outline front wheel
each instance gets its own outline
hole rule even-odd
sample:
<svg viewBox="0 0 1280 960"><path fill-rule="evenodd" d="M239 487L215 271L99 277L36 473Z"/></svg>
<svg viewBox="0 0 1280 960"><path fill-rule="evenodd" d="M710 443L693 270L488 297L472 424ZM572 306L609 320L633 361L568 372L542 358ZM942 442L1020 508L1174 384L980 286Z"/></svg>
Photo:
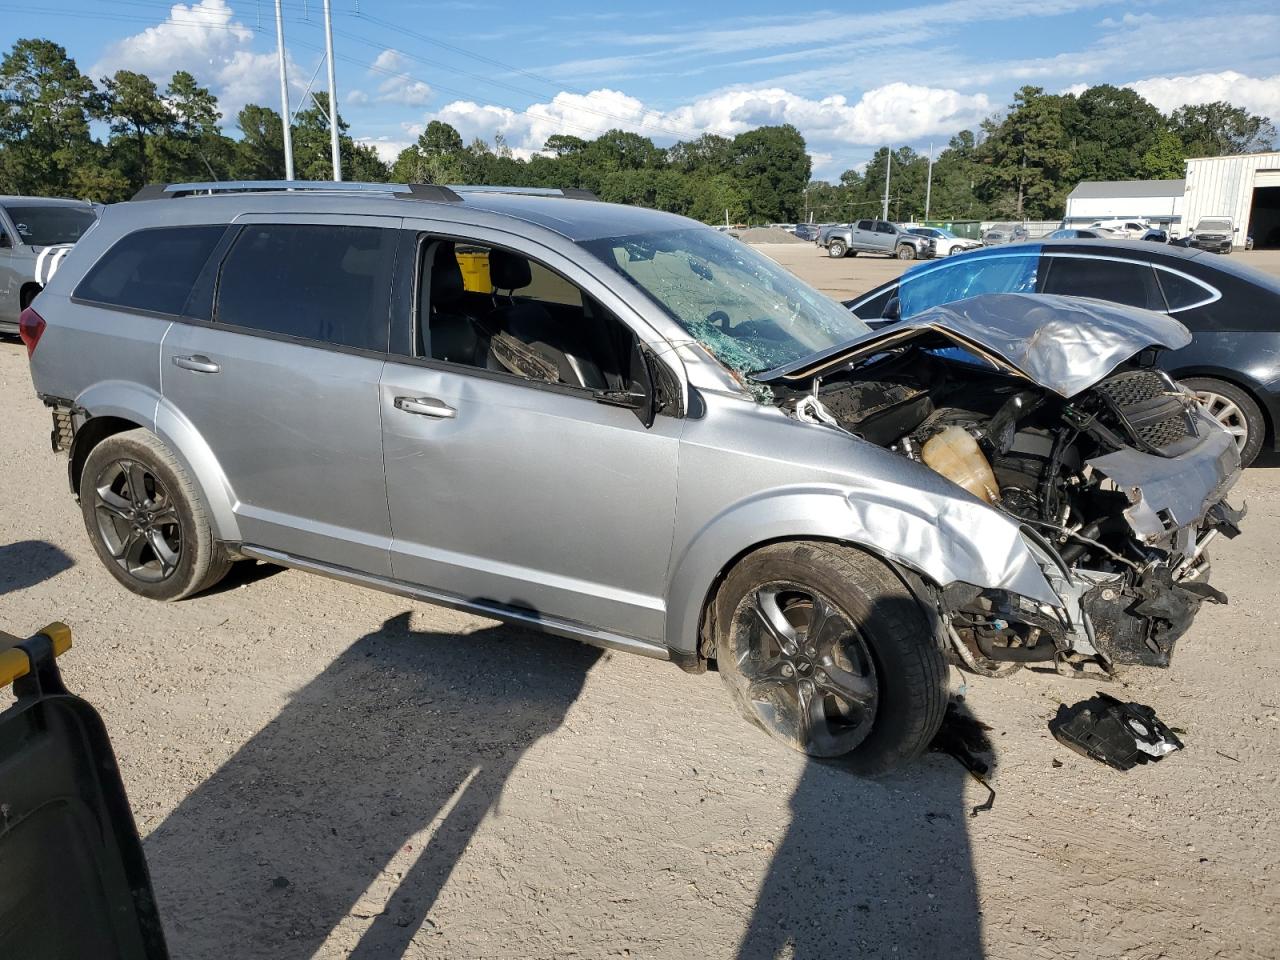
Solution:
<svg viewBox="0 0 1280 960"><path fill-rule="evenodd" d="M1242 466L1248 467L1256 458L1260 451L1265 438L1266 426L1260 407L1248 393L1234 384L1213 378L1189 378L1180 382L1192 391L1208 413L1234 437L1239 451Z"/></svg>
<svg viewBox="0 0 1280 960"><path fill-rule="evenodd" d="M907 244L902 244L897 247L896 254L897 259L902 260L913 260L917 258L917 252L914 247Z"/></svg>
<svg viewBox="0 0 1280 960"><path fill-rule="evenodd" d="M947 669L935 618L882 561L854 548L820 542L793 542L767 546L746 557L729 574L717 595L715 640L718 669L744 717L792 748L815 757L843 757L858 773L879 774L925 750L941 723L947 700Z"/></svg>
<svg viewBox="0 0 1280 960"><path fill-rule="evenodd" d="M91 450L84 464L80 488L82 514L90 540L106 569L129 590L146 598L165 601L178 600L214 585L227 573L231 562L222 546L217 543L200 498L189 475L161 440L146 430L137 429L110 436Z"/></svg>
<svg viewBox="0 0 1280 960"><path fill-rule="evenodd" d="M847 246L842 240L834 239L828 242L827 248L828 256L834 259L843 258L847 251Z"/></svg>

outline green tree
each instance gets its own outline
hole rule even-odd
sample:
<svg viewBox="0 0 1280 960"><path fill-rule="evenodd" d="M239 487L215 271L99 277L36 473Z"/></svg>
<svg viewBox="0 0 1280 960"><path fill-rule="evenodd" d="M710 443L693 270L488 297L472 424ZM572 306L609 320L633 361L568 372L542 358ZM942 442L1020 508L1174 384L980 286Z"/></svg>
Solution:
<svg viewBox="0 0 1280 960"><path fill-rule="evenodd" d="M255 104L248 104L237 113L236 125L241 135L236 144L236 155L234 163L234 178L249 180L282 180L285 174L282 121L280 115L271 108Z"/></svg>
<svg viewBox="0 0 1280 960"><path fill-rule="evenodd" d="M128 139L134 152L131 160L125 158L125 151L119 151L124 167L122 171L137 187L149 181L148 139L155 135L166 135L174 129L177 121L167 104L162 100L154 82L146 75L126 70L119 70L111 77L103 80L104 95L101 114L108 122L114 138Z"/></svg>
<svg viewBox="0 0 1280 960"><path fill-rule="evenodd" d="M803 207L803 192L810 179L811 164L802 135L793 125L765 126L739 134L732 141L732 176L749 194L747 217L753 222L774 222L796 220Z"/></svg>
<svg viewBox="0 0 1280 960"><path fill-rule="evenodd" d="M1148 179L1179 179L1185 174L1186 157L1183 144L1177 135L1171 131L1164 131L1143 154L1139 162L1138 175Z"/></svg>
<svg viewBox="0 0 1280 960"><path fill-rule="evenodd" d="M312 92L312 105L297 114L293 130L293 149L296 178L306 180L333 180L333 168L329 125L327 92ZM372 147L356 143L347 133L348 125L339 113L337 120L339 132L339 156L343 169L344 179L355 181L364 180L376 182L388 180L390 173L387 165L378 158Z"/></svg>
<svg viewBox="0 0 1280 960"><path fill-rule="evenodd" d="M1276 129L1265 117L1251 114L1241 108L1222 101L1205 104L1182 106L1170 115L1170 127L1182 143L1186 156L1191 157L1228 155L1269 149L1275 145Z"/></svg>
<svg viewBox="0 0 1280 960"><path fill-rule="evenodd" d="M1167 120L1156 107L1131 89L1105 84L1088 88L1076 97L1060 97L1064 130L1073 156L1069 178L1077 180L1121 180L1139 177L1144 155L1154 148L1168 128Z"/></svg>
<svg viewBox="0 0 1280 960"><path fill-rule="evenodd" d="M1066 194L1071 155L1063 120L1064 97L1046 94L1040 87L1025 86L1016 93L1009 113L983 121L982 128L986 138L975 152L979 163L978 190L994 212L1019 218L1048 219L1061 216Z"/></svg>
<svg viewBox="0 0 1280 960"><path fill-rule="evenodd" d="M90 137L90 118L99 107L99 96L91 80L83 75L61 45L42 39L20 39L0 63L0 192L22 194L65 194L73 191L75 182L89 183L83 176L99 162L102 150Z"/></svg>

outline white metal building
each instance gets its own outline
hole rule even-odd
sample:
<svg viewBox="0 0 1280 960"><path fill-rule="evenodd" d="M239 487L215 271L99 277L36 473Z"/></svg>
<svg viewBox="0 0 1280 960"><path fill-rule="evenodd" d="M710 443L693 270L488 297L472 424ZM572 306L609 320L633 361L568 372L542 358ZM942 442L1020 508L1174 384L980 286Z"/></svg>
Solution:
<svg viewBox="0 0 1280 960"><path fill-rule="evenodd" d="M1240 155L1189 159L1187 165L1182 234L1192 230L1201 218L1229 216L1238 230L1235 246L1243 247L1246 237L1253 236L1255 247L1280 247L1280 151Z"/></svg>
<svg viewBox="0 0 1280 960"><path fill-rule="evenodd" d="M1098 220L1145 220L1155 227L1175 230L1183 221L1184 180L1095 181L1080 182L1067 198L1063 226L1081 227Z"/></svg>

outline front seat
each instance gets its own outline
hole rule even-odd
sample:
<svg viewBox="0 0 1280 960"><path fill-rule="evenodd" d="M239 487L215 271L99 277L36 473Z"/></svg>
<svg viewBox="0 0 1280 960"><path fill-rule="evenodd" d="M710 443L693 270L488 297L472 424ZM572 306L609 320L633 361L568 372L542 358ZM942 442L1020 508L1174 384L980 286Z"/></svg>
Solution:
<svg viewBox="0 0 1280 960"><path fill-rule="evenodd" d="M475 366L484 365L488 352L488 340L474 318L465 311L465 290L463 277L452 242L441 241L436 244L432 258L428 288L429 292L428 319L429 355L434 359Z"/></svg>
<svg viewBox="0 0 1280 960"><path fill-rule="evenodd" d="M490 279L496 295L505 291L508 300L496 307L486 320L485 326L499 335L504 332L555 366L559 382L589 389L605 389L607 384L599 365L593 360L587 340L580 329L575 329L555 317L541 304L529 301L518 302L514 298L514 291L528 287L532 281L532 269L527 259L503 250L493 249L489 256ZM488 365L490 369L500 369L527 375L513 368L509 358L504 362L501 350L495 350L491 345ZM585 323L585 317L579 315L579 323Z"/></svg>

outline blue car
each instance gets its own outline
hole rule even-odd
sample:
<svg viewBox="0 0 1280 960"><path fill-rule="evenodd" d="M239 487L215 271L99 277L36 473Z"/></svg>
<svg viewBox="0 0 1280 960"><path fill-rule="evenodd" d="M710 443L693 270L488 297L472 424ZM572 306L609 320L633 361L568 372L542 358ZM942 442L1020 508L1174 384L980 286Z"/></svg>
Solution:
<svg viewBox="0 0 1280 960"><path fill-rule="evenodd" d="M1192 343L1183 349L1159 354L1158 364L1196 393L1211 414L1234 435L1246 466L1264 449L1277 450L1277 429L1280 425L1280 281L1257 270L1198 250L1138 241L1113 241L1101 246L1095 241L1053 240L981 249L962 258L925 263L845 304L865 321L906 319L931 307L985 293L1030 292L1090 297L1166 313L1183 323L1192 333Z"/></svg>

